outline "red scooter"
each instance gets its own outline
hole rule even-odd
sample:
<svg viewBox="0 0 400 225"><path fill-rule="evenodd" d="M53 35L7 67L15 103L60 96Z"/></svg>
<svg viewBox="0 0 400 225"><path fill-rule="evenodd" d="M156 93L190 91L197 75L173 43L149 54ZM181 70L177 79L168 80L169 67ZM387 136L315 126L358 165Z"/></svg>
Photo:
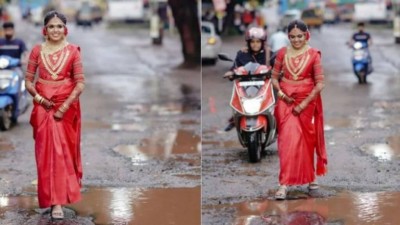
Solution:
<svg viewBox="0 0 400 225"><path fill-rule="evenodd" d="M271 80L271 71L267 66L252 62L250 62L245 65L234 69L234 73L232 77L234 84L230 105L234 111L233 116L235 125L240 143L248 149L249 159L250 162L256 162L260 161L262 151L276 140L276 121L274 115L275 97ZM234 61L224 54L219 54L219 59L226 61Z"/></svg>

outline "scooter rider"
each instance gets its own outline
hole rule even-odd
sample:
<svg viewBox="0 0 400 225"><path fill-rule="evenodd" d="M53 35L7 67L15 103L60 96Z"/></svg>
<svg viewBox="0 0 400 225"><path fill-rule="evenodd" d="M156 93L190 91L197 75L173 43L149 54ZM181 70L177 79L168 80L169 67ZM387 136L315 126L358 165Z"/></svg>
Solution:
<svg viewBox="0 0 400 225"><path fill-rule="evenodd" d="M232 80L234 72L232 71L237 67L243 66L250 62L253 62L266 65L266 64L270 64L266 60L267 57L269 60L269 52L265 48L265 43L267 36L265 30L261 28L253 27L246 31L245 35L245 39L247 46L247 50L243 49L238 51L235 60L235 62L229 71L224 74L224 78L228 78ZM230 117L228 126L225 129L225 131L230 131L235 126L233 117Z"/></svg>
<svg viewBox="0 0 400 225"><path fill-rule="evenodd" d="M19 59L21 60L21 64L23 65L27 63L27 50L25 42L22 40L13 36L15 36L14 23L10 22L4 22L3 25L4 34L4 38L0 38L0 55L4 55Z"/></svg>
<svg viewBox="0 0 400 225"><path fill-rule="evenodd" d="M372 39L370 34L364 31L365 26L364 22L360 22L357 24L358 30L358 32L354 33L351 39L351 40L350 44L354 44L356 42L362 42L366 44L368 48L371 44L372 46Z"/></svg>
<svg viewBox="0 0 400 225"><path fill-rule="evenodd" d="M349 43L349 46L354 46L352 45L356 42L361 42L365 44L368 49L372 44L372 39L370 34L364 31L365 26L364 22L360 22L357 24L358 30L358 32L354 33ZM372 61L371 54L368 54L369 58L369 62L370 70L372 70Z"/></svg>

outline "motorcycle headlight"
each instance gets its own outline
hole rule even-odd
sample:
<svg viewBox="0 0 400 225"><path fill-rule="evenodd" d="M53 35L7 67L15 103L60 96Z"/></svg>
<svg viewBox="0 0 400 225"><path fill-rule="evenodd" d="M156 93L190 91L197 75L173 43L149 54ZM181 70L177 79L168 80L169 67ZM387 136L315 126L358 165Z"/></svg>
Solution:
<svg viewBox="0 0 400 225"><path fill-rule="evenodd" d="M353 44L353 48L356 49L361 49L363 46L364 45L360 42L356 42Z"/></svg>
<svg viewBox="0 0 400 225"><path fill-rule="evenodd" d="M0 58L0 69L3 69L8 67L9 63L10 63L8 59L4 58Z"/></svg>
<svg viewBox="0 0 400 225"><path fill-rule="evenodd" d="M261 107L262 102L263 98L261 97L257 97L259 98L249 99L244 99L242 103L244 110L246 113L253 114L258 113Z"/></svg>
<svg viewBox="0 0 400 225"><path fill-rule="evenodd" d="M217 38L212 37L208 38L207 43L210 45L215 45L217 41L216 39Z"/></svg>

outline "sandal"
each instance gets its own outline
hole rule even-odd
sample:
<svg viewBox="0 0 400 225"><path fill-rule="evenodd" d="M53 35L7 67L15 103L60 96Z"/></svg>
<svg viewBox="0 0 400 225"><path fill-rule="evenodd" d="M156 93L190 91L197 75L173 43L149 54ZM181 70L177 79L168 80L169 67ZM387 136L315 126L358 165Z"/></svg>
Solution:
<svg viewBox="0 0 400 225"><path fill-rule="evenodd" d="M310 190L314 190L319 189L319 186L317 182L315 181L310 183L309 184L308 189Z"/></svg>
<svg viewBox="0 0 400 225"><path fill-rule="evenodd" d="M58 210L53 210L57 207L53 206L51 208L51 213L50 215L52 220L63 220L64 218L64 212L63 214L62 206L59 207Z"/></svg>
<svg viewBox="0 0 400 225"><path fill-rule="evenodd" d="M285 185L280 185L279 189L278 190L275 194L275 199L278 200L285 200L287 195L287 191L288 187Z"/></svg>

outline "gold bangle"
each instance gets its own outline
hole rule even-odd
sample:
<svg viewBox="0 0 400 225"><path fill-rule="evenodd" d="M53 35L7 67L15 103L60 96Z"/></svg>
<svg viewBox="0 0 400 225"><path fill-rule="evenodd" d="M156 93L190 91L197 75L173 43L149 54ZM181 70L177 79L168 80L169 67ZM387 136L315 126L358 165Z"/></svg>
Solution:
<svg viewBox="0 0 400 225"><path fill-rule="evenodd" d="M34 96L34 100L38 103L41 104L41 102L43 99L43 97L41 95L37 94Z"/></svg>
<svg viewBox="0 0 400 225"><path fill-rule="evenodd" d="M278 93L278 97L280 97L282 99L286 96L282 90L279 90Z"/></svg>
<svg viewBox="0 0 400 225"><path fill-rule="evenodd" d="M63 113L65 113L68 109L65 105L61 105L58 110L62 112Z"/></svg>
<svg viewBox="0 0 400 225"><path fill-rule="evenodd" d="M39 102L39 104L42 104L44 100L44 98L42 96Z"/></svg>

